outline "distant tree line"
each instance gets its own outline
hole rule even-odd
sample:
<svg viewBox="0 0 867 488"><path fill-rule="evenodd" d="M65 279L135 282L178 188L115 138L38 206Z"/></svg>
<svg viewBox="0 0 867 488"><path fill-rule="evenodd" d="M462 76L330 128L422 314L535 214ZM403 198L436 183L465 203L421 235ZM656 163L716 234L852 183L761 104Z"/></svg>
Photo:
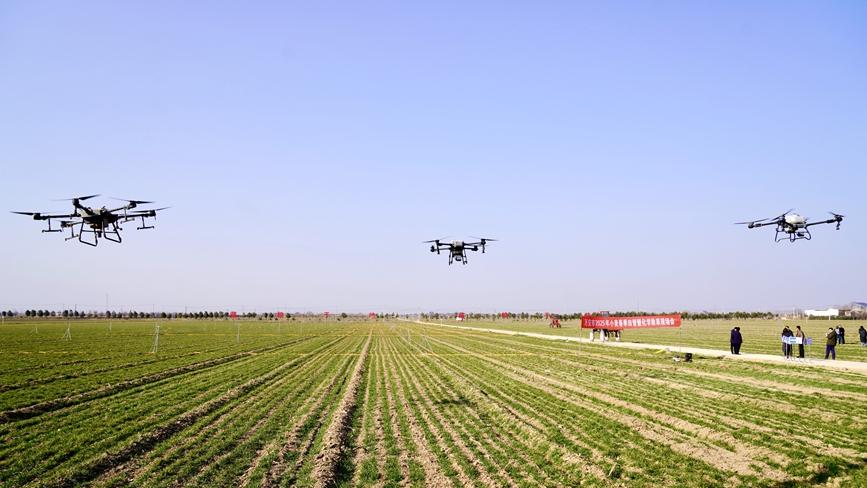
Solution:
<svg viewBox="0 0 867 488"><path fill-rule="evenodd" d="M465 320L520 320L535 321L551 318L557 318L562 321L569 320L580 320L585 312L561 313L522 312L516 313L511 312L489 313L474 313L464 313ZM663 314L680 314L684 320L705 320L709 319L722 320L745 319L773 319L779 315L769 312L745 312L739 311L722 313L708 312L667 312ZM436 320L455 319L459 313L428 312L419 315L424 320ZM609 311L606 316L617 317L653 315L658 313L639 311ZM601 312L591 312L590 315L596 315Z"/></svg>
<svg viewBox="0 0 867 488"><path fill-rule="evenodd" d="M93 311L63 310L62 311L29 309L22 313L14 311L0 311L2 318L24 317L31 318L54 318L87 319L92 318L125 319L180 319L201 320L230 319L229 311L167 312L113 311L107 310L103 312ZM563 321L580 319L584 312L563 313L521 312L479 313L464 313L465 319L478 321L515 320L537 321L555 317ZM679 312L684 320L709 320L775 319L779 315L769 312L751 312L738 311L734 312ZM240 319L278 320L276 312L245 312L237 315ZM454 320L459 313L427 312L419 315L422 320ZM322 313L308 312L295 314L285 313L284 320L318 320L323 318ZM349 314L344 312L330 315L337 320L370 320L369 314ZM653 313L638 311L612 311L607 314L612 317L653 315ZM387 313L377 313L376 318L385 319L411 316L407 314ZM860 317L836 317L836 321Z"/></svg>
<svg viewBox="0 0 867 488"><path fill-rule="evenodd" d="M61 310L60 311L29 309L21 313L13 311L0 311L0 316L4 317L51 318L66 318L87 319L91 318L128 319L146 319L150 318L171 319L188 319L197 320L230 319L230 313L225 311L173 312L141 312L133 310L129 311L119 311L107 310L103 312L95 311ZM265 312L261 313L251 312L237 313L237 317L245 319L272 320L278 320L277 313L273 312ZM319 312L298 313L294 314L284 312L282 319L289 320L301 319L314 320L319 320L323 319L323 314ZM350 314L343 312L338 314L331 314L331 318L357 320L370 320L369 314ZM377 313L376 318L395 318L400 316L396 313Z"/></svg>

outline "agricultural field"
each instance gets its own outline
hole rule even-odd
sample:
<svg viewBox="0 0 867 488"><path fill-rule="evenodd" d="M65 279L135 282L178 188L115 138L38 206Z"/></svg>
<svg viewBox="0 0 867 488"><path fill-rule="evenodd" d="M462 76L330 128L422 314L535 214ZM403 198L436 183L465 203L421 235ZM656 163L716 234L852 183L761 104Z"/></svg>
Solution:
<svg viewBox="0 0 867 488"><path fill-rule="evenodd" d="M822 484L857 487L867 485L867 375L806 367L795 370L781 365L702 359L690 364L672 362L669 356L649 351L488 334L396 321L305 323L285 321L161 321L159 349L153 354L154 322L134 321L102 322L72 321L70 340L64 340L65 322L8 321L0 331L0 485L9 486L455 486L794 486Z"/></svg>
<svg viewBox="0 0 867 488"><path fill-rule="evenodd" d="M811 350L807 346L805 353L807 357L823 358L825 343L824 335L829 327L841 325L846 329L846 344L837 346L837 358L841 360L867 361L867 348L860 347L858 336L858 326L867 326L867 321L785 320L748 319L744 320L684 320L681 329L663 329L624 330L621 341L712 349L729 350L730 329L739 325L745 341L741 353L782 354L780 337L784 326L788 325L794 332L799 324L806 335L815 339ZM580 328L580 320L562 322L562 328L551 328L547 320L521 320L499 319L498 320L457 322L442 320L430 320L436 322L475 327L566 336L589 338L589 330Z"/></svg>

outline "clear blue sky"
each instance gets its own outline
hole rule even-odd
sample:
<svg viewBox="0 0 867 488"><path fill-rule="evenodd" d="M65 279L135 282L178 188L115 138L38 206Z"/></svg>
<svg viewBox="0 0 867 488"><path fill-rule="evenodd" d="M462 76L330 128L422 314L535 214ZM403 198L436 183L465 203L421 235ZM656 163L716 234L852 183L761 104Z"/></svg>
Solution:
<svg viewBox="0 0 867 488"><path fill-rule="evenodd" d="M829 305L867 298L867 9L865 2L419 2L12 2L0 3L0 205L3 210L66 210L50 199L93 193L154 200L174 207L159 217L156 231L126 230L124 244L89 248L40 233L41 224L7 212L2 218L0 307L103 307L107 295L115 307L325 310L438 310L763 309ZM775 245L771 229L747 231L732 222L772 216L792 207L816 220L832 209L849 217L839 233L831 225L815 228L813 242ZM501 238L485 255L471 254L469 266L447 266L446 257L431 255L420 241L445 235Z"/></svg>

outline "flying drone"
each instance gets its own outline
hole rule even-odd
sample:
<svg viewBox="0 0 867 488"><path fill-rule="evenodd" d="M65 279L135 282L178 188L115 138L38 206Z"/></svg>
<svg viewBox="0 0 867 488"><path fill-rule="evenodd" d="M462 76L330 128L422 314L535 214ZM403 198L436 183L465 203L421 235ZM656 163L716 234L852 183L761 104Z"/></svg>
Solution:
<svg viewBox="0 0 867 488"><path fill-rule="evenodd" d="M467 242L458 240L454 240L446 243L441 242L443 238L422 242L425 243L431 243L430 252L435 252L440 255L440 251L449 250L449 266L455 261L462 262L465 266L467 263L467 250L476 251L480 250L485 254L485 247L488 242L493 241L497 239L472 237L479 242Z"/></svg>
<svg viewBox="0 0 867 488"><path fill-rule="evenodd" d="M808 223L808 218L795 213L791 209L786 212L776 217L744 222L739 222L735 225L747 225L749 229L771 225L776 225L775 242L779 242L788 239L791 243L801 239L810 240L811 238L809 227L816 225L836 223L836 230L839 230L844 216L833 212L828 212L834 217L823 221L812 222Z"/></svg>
<svg viewBox="0 0 867 488"><path fill-rule="evenodd" d="M110 209L104 206L100 208L87 207L80 202L100 196L98 195L89 195L59 201L72 201L73 211L69 214L45 214L38 212L21 212L13 211L12 213L31 216L35 220L43 220L48 222L48 228L41 231L44 233L63 232L65 228L70 230L70 234L65 240L78 238L79 242L96 247L100 238L121 244L121 224L141 219L141 224L137 230L154 229L153 225L147 225L145 218L156 218L156 213L170 207L142 210L134 210L140 205L151 204L155 202L136 200L116 199L127 203L122 206ZM51 226L53 221L59 221L59 228ZM87 238L84 235L93 236Z"/></svg>

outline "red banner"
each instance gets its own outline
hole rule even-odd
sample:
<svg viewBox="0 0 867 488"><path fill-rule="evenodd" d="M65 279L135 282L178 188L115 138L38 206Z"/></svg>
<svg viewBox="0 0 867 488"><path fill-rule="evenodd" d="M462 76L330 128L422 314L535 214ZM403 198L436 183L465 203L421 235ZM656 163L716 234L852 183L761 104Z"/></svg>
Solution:
<svg viewBox="0 0 867 488"><path fill-rule="evenodd" d="M672 315L638 316L624 317L618 317L596 316L586 315L582 316L581 325L581 329L594 329L615 330L649 328L679 328L682 322L680 314L674 314Z"/></svg>
<svg viewBox="0 0 867 488"><path fill-rule="evenodd" d="M238 316L236 311L230 311L229 313L229 317L232 319L237 319Z"/></svg>

